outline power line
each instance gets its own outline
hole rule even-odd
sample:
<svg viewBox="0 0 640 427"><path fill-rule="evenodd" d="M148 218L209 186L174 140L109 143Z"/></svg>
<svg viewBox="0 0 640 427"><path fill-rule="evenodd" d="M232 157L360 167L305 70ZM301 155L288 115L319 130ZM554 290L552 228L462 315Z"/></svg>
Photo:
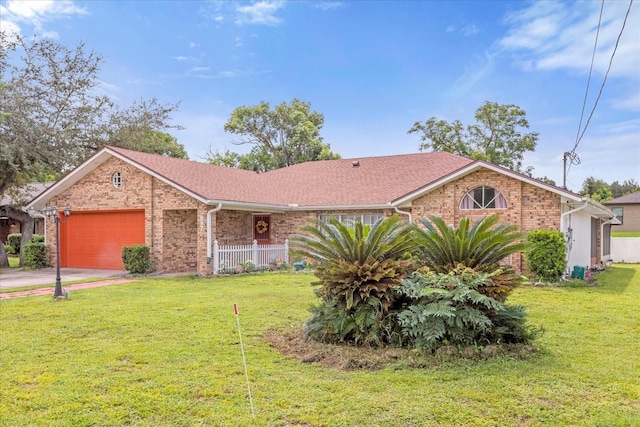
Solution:
<svg viewBox="0 0 640 427"><path fill-rule="evenodd" d="M606 72L598 94L593 107L582 132L574 147L574 151L580 142L585 133L588 126L596 108L603 91L606 82L610 71L612 66L613 59L617 50L618 46L626 24L633 2L633 0L630 0L629 6L625 15L623 22L622 27L616 41L609 63L608 68Z"/></svg>
<svg viewBox="0 0 640 427"><path fill-rule="evenodd" d="M580 134L580 131L589 87L594 60L601 22L604 3L604 0L602 0L600 14L592 58L584 101L576 141L572 150L564 153L565 165L564 181L566 186L566 178L572 164L579 164L580 162L579 158L575 152L585 133L592 118L601 96L613 63L613 59L616 53L620 40L625 28L626 24L634 0L630 0L629 6L625 15L621 29L619 33L612 53L610 59L609 64L602 83L600 89L585 125ZM566 160L568 157L571 161L566 169Z"/></svg>
<svg viewBox="0 0 640 427"><path fill-rule="evenodd" d="M577 147L579 140L580 130L582 126L582 122L583 118L589 91L591 77L592 75L593 67L599 36L604 5L604 0L602 0L601 5L598 24L597 29L596 36L593 49L591 62L589 72L585 93L579 124L576 136L576 142L573 149L570 151L574 152Z"/></svg>

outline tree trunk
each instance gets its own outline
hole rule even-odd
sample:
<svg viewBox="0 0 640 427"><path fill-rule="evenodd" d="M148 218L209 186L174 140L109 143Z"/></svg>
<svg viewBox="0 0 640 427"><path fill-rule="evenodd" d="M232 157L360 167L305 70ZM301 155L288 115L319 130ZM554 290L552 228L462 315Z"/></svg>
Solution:
<svg viewBox="0 0 640 427"><path fill-rule="evenodd" d="M31 241L33 235L34 219L27 213L12 206L4 206L3 209L5 214L8 218L21 222L21 238L20 261L20 266L24 266L24 253L25 245ZM1 251L5 253L4 248ZM5 257L6 259L6 252ZM0 262L1 264L1 257Z"/></svg>
<svg viewBox="0 0 640 427"><path fill-rule="evenodd" d="M0 242L0 268L4 268L9 267L8 258L6 251L2 242Z"/></svg>

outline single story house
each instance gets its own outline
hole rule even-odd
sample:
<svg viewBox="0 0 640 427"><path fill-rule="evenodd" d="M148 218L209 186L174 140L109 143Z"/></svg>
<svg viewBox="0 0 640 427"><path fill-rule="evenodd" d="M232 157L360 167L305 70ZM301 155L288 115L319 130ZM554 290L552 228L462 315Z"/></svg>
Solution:
<svg viewBox="0 0 640 427"><path fill-rule="evenodd" d="M614 227L613 231L627 231L636 232L640 231L640 191L638 191L612 199L604 203L616 216L620 223Z"/></svg>
<svg viewBox="0 0 640 427"><path fill-rule="evenodd" d="M27 184L18 190L17 195L11 195L7 193L0 199L0 243L6 243L8 234L21 233L23 225L20 220L8 217L7 209L13 206L19 211L22 200L31 200L54 183L48 182L46 183L33 183ZM35 234L44 234L44 221L39 217L35 217L32 232Z"/></svg>
<svg viewBox="0 0 640 427"><path fill-rule="evenodd" d="M29 203L26 209L35 214L48 206L70 207L71 216L60 215L60 258L62 267L122 269L121 250L124 245L144 244L149 247L157 270L167 272L194 272L209 275L229 266L220 256L222 249L231 251L243 245L253 246L253 255L265 248L282 246L311 217L322 219L337 215L342 221L360 220L371 225L385 216L400 215L413 222L435 214L454 225L463 217L477 219L498 212L503 221L518 225L523 232L542 228L562 231L567 237L568 265L592 266L608 258L610 225L615 219L613 213L602 204L574 193L484 161L476 161L445 152L435 152L308 162L264 173L260 173L110 147L105 147ZM527 270L522 255L516 255L509 262L519 271ZM55 242L55 226L47 227L47 245Z"/></svg>

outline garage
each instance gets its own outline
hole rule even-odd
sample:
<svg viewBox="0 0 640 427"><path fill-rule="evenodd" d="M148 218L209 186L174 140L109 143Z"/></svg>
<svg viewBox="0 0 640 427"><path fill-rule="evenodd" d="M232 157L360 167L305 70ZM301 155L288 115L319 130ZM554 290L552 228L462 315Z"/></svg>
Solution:
<svg viewBox="0 0 640 427"><path fill-rule="evenodd" d="M118 210L116 211L75 211L68 217L62 216L60 223L60 261L61 267L103 269L124 269L121 256L122 248L126 246L145 244L145 215L144 210Z"/></svg>

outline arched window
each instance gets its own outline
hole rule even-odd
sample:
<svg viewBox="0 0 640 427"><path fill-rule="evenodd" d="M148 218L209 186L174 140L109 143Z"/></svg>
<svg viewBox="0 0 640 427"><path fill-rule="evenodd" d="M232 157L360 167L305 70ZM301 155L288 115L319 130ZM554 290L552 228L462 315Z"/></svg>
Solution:
<svg viewBox="0 0 640 427"><path fill-rule="evenodd" d="M502 194L497 190L488 186L481 186L473 189L466 193L460 204L460 209L464 210L477 209L506 209L507 205L506 201Z"/></svg>

